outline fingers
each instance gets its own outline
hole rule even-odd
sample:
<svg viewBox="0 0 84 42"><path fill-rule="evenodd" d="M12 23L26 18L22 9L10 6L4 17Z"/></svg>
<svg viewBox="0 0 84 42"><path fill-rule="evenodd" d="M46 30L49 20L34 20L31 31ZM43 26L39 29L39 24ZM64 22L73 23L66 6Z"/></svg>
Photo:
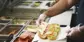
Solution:
<svg viewBox="0 0 84 42"><path fill-rule="evenodd" d="M38 18L36 22L36 25L40 25L42 21L43 22L47 16L45 14L41 14Z"/></svg>
<svg viewBox="0 0 84 42"><path fill-rule="evenodd" d="M66 33L69 34L72 30L74 28L71 28L67 30Z"/></svg>
<svg viewBox="0 0 84 42"><path fill-rule="evenodd" d="M67 32L67 36L70 37L72 36L73 32L73 28L69 29Z"/></svg>
<svg viewBox="0 0 84 42"><path fill-rule="evenodd" d="M40 25L39 21L37 19L36 21L36 25Z"/></svg>
<svg viewBox="0 0 84 42"><path fill-rule="evenodd" d="M70 31L67 36L70 37L72 36L73 31Z"/></svg>
<svg viewBox="0 0 84 42"><path fill-rule="evenodd" d="M42 25L40 24L44 21L42 20L36 20L36 25Z"/></svg>

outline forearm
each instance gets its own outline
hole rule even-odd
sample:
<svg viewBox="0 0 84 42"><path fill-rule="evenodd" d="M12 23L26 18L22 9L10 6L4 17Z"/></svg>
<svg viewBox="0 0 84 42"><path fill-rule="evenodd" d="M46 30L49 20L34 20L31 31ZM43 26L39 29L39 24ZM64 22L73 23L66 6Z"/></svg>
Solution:
<svg viewBox="0 0 84 42"><path fill-rule="evenodd" d="M47 10L44 14L46 14L48 16L53 16L58 15L58 14L63 12L71 7L75 4L77 4L75 2L77 1L69 0L71 1L67 0L59 0L59 1Z"/></svg>

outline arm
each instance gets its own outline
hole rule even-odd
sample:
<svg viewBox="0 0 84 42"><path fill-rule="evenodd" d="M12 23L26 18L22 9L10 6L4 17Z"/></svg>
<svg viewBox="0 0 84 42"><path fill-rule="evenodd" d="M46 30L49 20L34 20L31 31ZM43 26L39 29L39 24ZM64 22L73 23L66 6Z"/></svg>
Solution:
<svg viewBox="0 0 84 42"><path fill-rule="evenodd" d="M59 0L58 2L51 7L45 12L43 13L46 14L48 16L54 16L59 14L60 13L61 13L70 8L79 1L77 0Z"/></svg>
<svg viewBox="0 0 84 42"><path fill-rule="evenodd" d="M41 23L43 21L44 21L47 16L54 16L59 14L70 8L79 1L77 0L58 0L57 3L56 3L45 12L39 16L39 17L36 22L37 25Z"/></svg>

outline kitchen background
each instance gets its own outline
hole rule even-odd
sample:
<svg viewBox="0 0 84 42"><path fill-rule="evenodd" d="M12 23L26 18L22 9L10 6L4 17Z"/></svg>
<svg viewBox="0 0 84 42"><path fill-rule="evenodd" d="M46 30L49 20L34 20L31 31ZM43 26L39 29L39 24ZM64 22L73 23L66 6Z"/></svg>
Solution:
<svg viewBox="0 0 84 42"><path fill-rule="evenodd" d="M38 17L39 15L45 11L51 6L54 4L55 0L4 0L0 1L1 2L2 2L0 5L0 23L1 21L0 26L1 24L0 28L1 28L3 29L0 29L0 31L2 31L5 33L0 32L0 39L1 41L0 42L5 42L5 39L6 41L9 36L9 34L10 34L11 34L11 32L10 30L14 30L12 29L14 28L11 29L11 25L13 27L18 27L18 29L15 28L15 30L13 32L16 30L20 30L18 31L17 32L15 36L14 36L16 39L17 35L20 35L20 33L24 28L25 26L23 24L28 25L35 25L35 21ZM76 8L79 8L74 6L65 12L57 16L47 18L46 21L46 22L53 23L57 23L61 25L68 25L72 27L73 26L75 26L76 19L75 21L76 17L75 19L77 13L76 10ZM4 30L6 30L8 29L4 29L4 28L8 28L9 26L9 30L8 30L10 32L10 33L9 32L8 34L3 36L3 34L7 34L5 32ZM16 24L21 24L23 25L14 25ZM31 31L33 30L27 29ZM6 23L5 25L3 24ZM9 39L8 42L10 41Z"/></svg>

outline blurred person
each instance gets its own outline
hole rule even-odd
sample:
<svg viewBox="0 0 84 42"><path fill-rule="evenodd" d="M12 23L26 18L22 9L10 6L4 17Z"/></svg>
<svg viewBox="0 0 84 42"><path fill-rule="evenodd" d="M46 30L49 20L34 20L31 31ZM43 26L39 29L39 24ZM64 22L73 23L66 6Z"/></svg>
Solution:
<svg viewBox="0 0 84 42"><path fill-rule="evenodd" d="M37 25L41 25L39 24L44 21L46 18L46 17L50 17L58 15L63 12L69 9L73 6L77 4L78 2L79 4L79 6L77 18L77 24L83 23L81 24L83 25L79 27L79 29L76 27L74 27L69 30L68 31L67 33L69 34L67 36L72 39L76 41L72 41L75 42L82 42L82 41L84 37L84 25L83 27L84 23L84 18L83 20L84 16L84 0L58 0L57 3L56 2L53 6L49 7L50 8L39 16L36 22ZM83 42L84 42L84 41L83 40Z"/></svg>

